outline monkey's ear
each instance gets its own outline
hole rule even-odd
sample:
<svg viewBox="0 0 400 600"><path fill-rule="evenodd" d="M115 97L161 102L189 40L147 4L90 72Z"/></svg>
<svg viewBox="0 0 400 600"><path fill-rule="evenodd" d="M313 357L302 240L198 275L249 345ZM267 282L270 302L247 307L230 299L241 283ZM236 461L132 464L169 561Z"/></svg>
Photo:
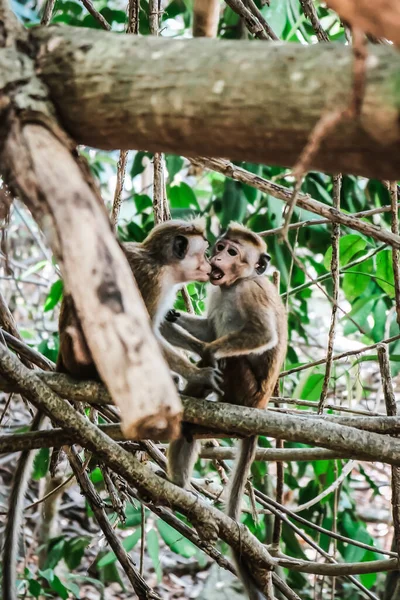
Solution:
<svg viewBox="0 0 400 600"><path fill-rule="evenodd" d="M181 235L176 235L173 241L173 254L175 258L182 259L185 257L187 251L188 245L188 240L185 236Z"/></svg>
<svg viewBox="0 0 400 600"><path fill-rule="evenodd" d="M271 259L270 255L266 253L261 253L258 261L255 267L256 273L260 275L264 273L268 266Z"/></svg>

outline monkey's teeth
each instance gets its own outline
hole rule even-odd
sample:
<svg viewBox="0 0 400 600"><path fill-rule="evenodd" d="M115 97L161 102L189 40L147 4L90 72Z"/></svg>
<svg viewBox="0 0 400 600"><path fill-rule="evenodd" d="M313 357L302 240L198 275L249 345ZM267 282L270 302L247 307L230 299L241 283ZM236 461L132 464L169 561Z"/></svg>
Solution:
<svg viewBox="0 0 400 600"><path fill-rule="evenodd" d="M221 280L224 275L224 273L218 267L214 267L211 272L211 278L215 280Z"/></svg>

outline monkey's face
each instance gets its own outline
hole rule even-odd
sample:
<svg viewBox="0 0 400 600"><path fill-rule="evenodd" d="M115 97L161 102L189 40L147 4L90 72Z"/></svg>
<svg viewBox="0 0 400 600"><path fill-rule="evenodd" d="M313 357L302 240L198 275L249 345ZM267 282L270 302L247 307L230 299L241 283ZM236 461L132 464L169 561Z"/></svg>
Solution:
<svg viewBox="0 0 400 600"><path fill-rule="evenodd" d="M231 240L227 238L222 238L216 242L213 249L213 253L210 261L211 267L210 281L213 285L221 287L229 287L239 280L260 275L265 271L269 261L269 255L260 253L253 245L236 240Z"/></svg>
<svg viewBox="0 0 400 600"><path fill-rule="evenodd" d="M185 236L180 236L175 237L174 244L174 255L177 260L176 268L179 275L179 282L185 283L193 281L204 282L209 281L209 277L211 270L210 264L206 256L206 252L209 244L201 235Z"/></svg>

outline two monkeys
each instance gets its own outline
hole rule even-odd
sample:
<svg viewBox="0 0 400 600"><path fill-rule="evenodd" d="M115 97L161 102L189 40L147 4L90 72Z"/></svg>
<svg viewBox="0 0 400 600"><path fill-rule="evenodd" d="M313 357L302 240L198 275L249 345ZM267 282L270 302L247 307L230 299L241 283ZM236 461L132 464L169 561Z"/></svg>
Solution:
<svg viewBox="0 0 400 600"><path fill-rule="evenodd" d="M213 390L222 401L249 407L266 408L273 391L286 354L287 340L287 321L284 307L277 290L264 274L270 259L262 238L241 225L231 224L225 234L218 239L213 248L210 260L206 256L208 245L203 222L194 220L190 222L173 220L156 226L142 243L124 243L122 247L134 275L165 357L172 371L181 375L187 383L185 393L198 397L205 396ZM99 378L71 296L65 292L61 308L59 321L60 349L57 364L57 371L67 373L78 379ZM21 470L22 475L14 480L12 496L14 507L10 507L3 561L3 588L4 600L15 600L15 587L4 582L16 581L15 567L22 511L22 501L30 471L25 456L25 468ZM252 436L240 442L239 456L231 480L226 511L232 519L239 519L241 502L249 470L255 455L258 437ZM207 318L174 312L173 323L164 318L173 306L177 290L184 284L192 281L211 282ZM198 442L181 437L170 444L168 455L168 472L171 480L182 487L188 484L198 452ZM250 600L263 598L252 577L250 570L237 553L234 557L239 575L243 582ZM200 362L196 366L176 351L175 346L189 350L200 356Z"/></svg>
<svg viewBox="0 0 400 600"><path fill-rule="evenodd" d="M188 222L173 220L156 226L142 244L126 243L123 248L147 308L153 326L171 370L181 375L187 382L185 394L200 397L213 390L222 401L253 408L266 408L275 386L287 350L287 320L285 310L276 287L264 275L270 259L264 242L261 237L241 225L231 224L226 232L215 242L209 261L205 254L208 248L204 227L201 221ZM97 377L97 373L76 314L71 297L65 295L60 316L60 351L57 368L78 378ZM250 467L254 459L257 445L257 435L241 440L237 462L231 479L227 503L227 514L235 520L239 520L241 502ZM173 312L172 322L164 317L172 309L177 289L184 283L209 280L211 284L207 317L201 317ZM183 487L188 485L198 452L198 442L182 437L170 443L168 454L168 475L173 482ZM262 598L248 568L237 553L233 558L250 600ZM173 346L190 350L202 358L196 366L178 353Z"/></svg>

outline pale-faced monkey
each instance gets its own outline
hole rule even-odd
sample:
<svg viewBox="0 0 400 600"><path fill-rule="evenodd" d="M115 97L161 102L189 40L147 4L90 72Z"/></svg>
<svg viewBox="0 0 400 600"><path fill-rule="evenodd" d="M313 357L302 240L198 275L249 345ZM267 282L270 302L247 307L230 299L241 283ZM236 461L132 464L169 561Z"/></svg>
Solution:
<svg viewBox="0 0 400 600"><path fill-rule="evenodd" d="M186 221L173 220L157 225L142 243L123 243L122 247L133 273L151 320L154 332L158 337L165 357L172 371L176 372L189 382L198 385L209 385L218 392L221 374L211 366L200 368L190 362L173 348L158 331L166 313L173 305L177 291L183 284L193 281L203 282L208 281L211 268L205 255L208 245L204 231L204 223L200 220ZM71 295L65 295L62 303L59 322L60 348L57 364L57 371L67 373L78 379L99 379L98 374L79 322Z"/></svg>
<svg viewBox="0 0 400 600"><path fill-rule="evenodd" d="M220 5L220 0L194 0L193 15L193 37L206 37L215 38L217 35L219 19Z"/></svg>
<svg viewBox="0 0 400 600"><path fill-rule="evenodd" d="M205 255L208 245L205 235L203 223L199 220L189 222L178 220L172 220L156 226L142 243L124 243L122 247L134 275L148 312L155 332L159 338L164 355L172 371L179 373L192 385L208 387L218 391L221 380L221 373L210 365L201 369L176 352L159 332L159 326L166 313L173 305L177 289L185 283L192 281L207 282L211 268ZM99 377L76 312L72 297L65 293L62 303L59 322L60 348L56 371L67 373L78 379L98 379ZM16 470L10 496L10 505L6 527L3 558L3 580L2 584L3 600L16 600L16 568L20 527L22 519L23 503L31 471L32 453L28 451L21 454ZM38 429L43 418L39 413L35 418L33 429Z"/></svg>
<svg viewBox="0 0 400 600"><path fill-rule="evenodd" d="M241 225L231 224L225 234L217 240L212 252L210 280L213 286L210 296L207 318L197 318L191 315L175 313L176 324L168 323L169 337L175 344L193 351L200 355L207 364L217 361L223 373L223 402L255 408L266 408L275 386L287 349L287 319L284 307L277 290L264 274L270 259L264 242L261 237ZM258 437L252 436L241 441L238 457L227 494L227 514L235 520L239 520L241 502L250 467L254 459ZM182 437L170 444L168 456L170 480L184 487L188 484L198 451L198 443ZM234 557L239 574L251 600L261 598L248 566L242 563L239 554L235 553ZM184 393L192 394L190 384Z"/></svg>

